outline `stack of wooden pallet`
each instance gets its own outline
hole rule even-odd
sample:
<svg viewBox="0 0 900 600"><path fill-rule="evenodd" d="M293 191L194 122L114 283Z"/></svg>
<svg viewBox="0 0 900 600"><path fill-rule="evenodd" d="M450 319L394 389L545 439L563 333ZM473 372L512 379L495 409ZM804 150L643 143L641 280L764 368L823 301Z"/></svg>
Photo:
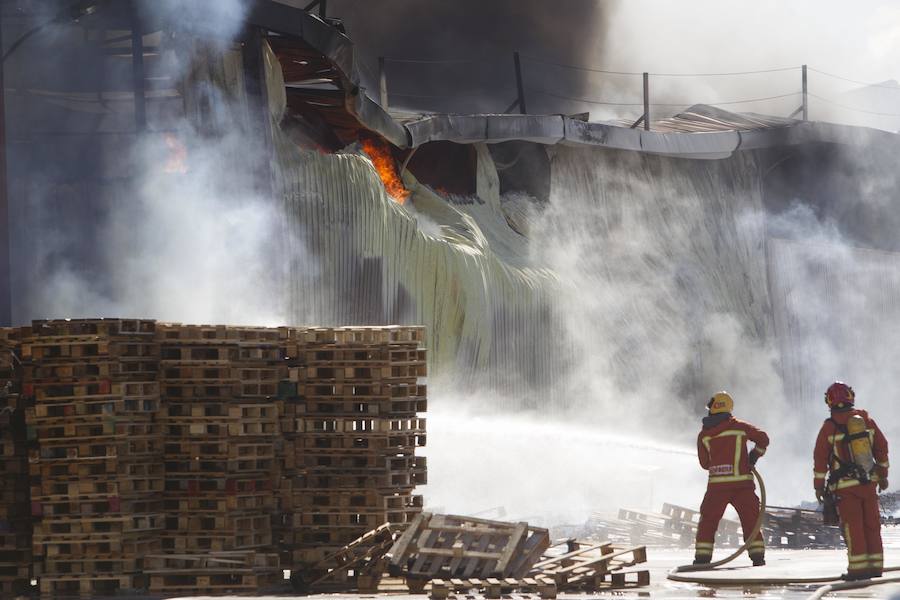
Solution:
<svg viewBox="0 0 900 600"><path fill-rule="evenodd" d="M39 446L29 457L33 523L33 552L42 558L35 566L42 595L97 594L145 587L141 573L143 556L159 550L162 521L162 445L159 416L158 357L153 321L115 320L34 321L31 336L22 341L21 353L24 365L23 394L34 399L27 416Z"/></svg>
<svg viewBox="0 0 900 600"><path fill-rule="evenodd" d="M840 528L835 526L824 526L821 511L787 507L769 506L766 511L763 532L768 547L794 548L837 548L842 546L843 542Z"/></svg>
<svg viewBox="0 0 900 600"><path fill-rule="evenodd" d="M20 594L24 595L29 591L31 576L32 551L31 510L28 471L28 457L24 410L20 393L20 375L17 355L20 330L4 328L0 330L0 597L9 597Z"/></svg>
<svg viewBox="0 0 900 600"><path fill-rule="evenodd" d="M153 593L183 592L254 591L271 585L282 577L271 569L272 557L265 552L272 550L271 515L276 504L273 493L275 442L278 435L278 412L274 398L281 375L279 363L279 329L159 324L156 335L161 347L161 381L164 406L166 527L163 536L163 551L180 557L179 561L156 557L150 587ZM213 570L208 573L196 572L193 578L187 576L185 564L199 561ZM239 564L230 578L221 578L223 565Z"/></svg>
<svg viewBox="0 0 900 600"><path fill-rule="evenodd" d="M617 517L611 518L595 512L588 524L594 537L603 540L610 540L632 544L689 547L694 543L699 516L699 511L665 503L659 513L630 509L619 509ZM739 522L728 519L721 519L716 538L716 545L727 546L739 545L741 540L741 528Z"/></svg>
<svg viewBox="0 0 900 600"><path fill-rule="evenodd" d="M419 381L426 371L423 327L382 327L378 328L322 328L290 329L282 347L290 377L280 388L279 398L284 402L284 477L281 488L282 518L281 549L287 563L302 570L321 561L352 540L386 522L402 527L421 511L422 497L412 493L415 486L427 483L425 459L414 454L425 442L425 421L417 415L426 410L425 386Z"/></svg>
<svg viewBox="0 0 900 600"><path fill-rule="evenodd" d="M589 523L595 537L636 544L689 547L693 545L700 517L699 511L671 504L665 503L659 513L620 508L616 519L606 518L598 514L593 515ZM763 533L768 547L798 548L835 548L841 545L840 528L823 525L820 512L797 508L768 506L763 526ZM717 530L716 545L723 547L739 547L743 542L741 522L730 519L722 519Z"/></svg>

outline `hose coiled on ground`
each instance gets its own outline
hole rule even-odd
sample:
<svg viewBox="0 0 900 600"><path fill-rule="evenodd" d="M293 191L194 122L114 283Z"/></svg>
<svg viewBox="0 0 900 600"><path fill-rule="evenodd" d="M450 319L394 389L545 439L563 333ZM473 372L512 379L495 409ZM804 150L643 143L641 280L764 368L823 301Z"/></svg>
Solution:
<svg viewBox="0 0 900 600"><path fill-rule="evenodd" d="M764 482L757 470L753 468L752 472L759 485L760 493L760 513L751 535L746 538L743 545L730 555L720 560L706 564L698 565L684 565L677 567L668 573L667 578L673 581L691 583L700 583L708 585L765 584L777 585L788 584L828 583L818 589L806 600L819 600L829 594L837 591L857 589L893 583L900 583L900 576L882 578L858 581L839 582L839 577L818 577L804 578L800 577L761 579L755 579L751 580L738 578L730 579L712 580L678 574L713 570L732 561L746 551L750 543L761 529L765 517L766 505L766 491ZM887 567L884 572L900 570L900 567Z"/></svg>

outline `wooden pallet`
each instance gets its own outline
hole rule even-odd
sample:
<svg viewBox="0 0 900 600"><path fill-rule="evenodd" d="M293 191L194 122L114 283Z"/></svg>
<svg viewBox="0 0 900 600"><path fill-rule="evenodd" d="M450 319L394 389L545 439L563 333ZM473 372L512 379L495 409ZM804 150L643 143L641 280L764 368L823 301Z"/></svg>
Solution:
<svg viewBox="0 0 900 600"><path fill-rule="evenodd" d="M208 494L185 492L179 495L167 491L162 502L165 512L170 513L206 513L219 514L232 511L248 512L253 511L273 511L275 507L275 499L271 491L263 490L257 493L246 493L226 495L218 493Z"/></svg>
<svg viewBox="0 0 900 600"><path fill-rule="evenodd" d="M22 360L26 362L37 362L45 365L76 362L91 362L106 359L127 359L141 361L151 361L159 359L159 345L149 340L136 341L128 339L120 339L104 336L89 336L69 336L33 337L23 340L21 347Z"/></svg>
<svg viewBox="0 0 900 600"><path fill-rule="evenodd" d="M287 338L286 328L250 327L219 325L198 325L174 323L158 323L156 338L162 343L185 342L197 342L210 343L218 341L224 341L248 344L256 344L267 343L275 345Z"/></svg>
<svg viewBox="0 0 900 600"><path fill-rule="evenodd" d="M154 514L135 514L108 516L103 517L76 515L65 517L46 518L34 524L34 532L36 536L44 536L57 540L64 540L68 538L78 538L84 536L95 536L112 535L117 536L130 533L146 533L161 530L164 524L162 512Z"/></svg>
<svg viewBox="0 0 900 600"><path fill-rule="evenodd" d="M419 397L423 398L427 396L427 386L419 383L371 382L360 383L338 382L301 382L300 374L302 370L294 368L288 368L288 379L280 382L279 396L286 398L293 398L299 401L306 399L350 399L359 397L364 398L402 398Z"/></svg>
<svg viewBox="0 0 900 600"><path fill-rule="evenodd" d="M124 498L116 496L89 498L64 498L44 500L33 499L31 504L33 517L50 517L76 515L91 517L113 514L158 513L163 500L157 496L150 496L140 495L133 498Z"/></svg>
<svg viewBox="0 0 900 600"><path fill-rule="evenodd" d="M161 539L161 546L163 551L176 553L215 552L221 552L256 549L263 550L270 548L272 544L272 533L267 527L265 531L261 529L235 532L231 533L210 532L206 534L185 532L180 530L163 532ZM266 522L270 520L267 515Z"/></svg>
<svg viewBox="0 0 900 600"><path fill-rule="evenodd" d="M98 335L102 336L153 337L156 329L156 320L140 319L121 319L117 318L107 319L71 319L33 320L30 330L31 335L40 337L53 336L69 336Z"/></svg>
<svg viewBox="0 0 900 600"><path fill-rule="evenodd" d="M427 485L427 471L418 472L406 470L396 472L375 474L320 474L316 472L312 472L304 476L308 489L331 489L335 490L348 489L371 488L385 491L392 490L410 490L419 485Z"/></svg>
<svg viewBox="0 0 900 600"><path fill-rule="evenodd" d="M506 578L502 579L492 578L480 579L475 578L471 579L432 579L429 583L430 590L429 597L435 600L443 600L453 595L469 596L475 593L489 599L496 599L515 593L536 594L541 598L552 599L557 597L557 586L553 581L540 578L524 578L520 579Z"/></svg>
<svg viewBox="0 0 900 600"><path fill-rule="evenodd" d="M59 461L51 461L41 460L39 454L35 453L28 465L30 476L44 480L74 481L115 476L121 480L154 478L161 474L163 465L158 458L154 461L146 461L139 457L102 457L95 459L76 461L69 460Z"/></svg>
<svg viewBox="0 0 900 600"><path fill-rule="evenodd" d="M409 577L432 578L516 577L525 575L549 545L549 536L547 530L528 526L525 522L514 524L449 515L437 515L422 513L415 518L388 553L392 574L403 574Z"/></svg>
<svg viewBox="0 0 900 600"><path fill-rule="evenodd" d="M160 395L153 395L142 397L128 397L112 395L88 399L81 398L58 402L38 404L28 409L29 417L33 423L36 419L104 417L123 416L155 416L160 410Z"/></svg>
<svg viewBox="0 0 900 600"><path fill-rule="evenodd" d="M94 575L88 575L44 576L38 579L38 586L42 597L53 598L76 596L88 598L96 596L103 596L126 592L135 592L146 588L145 580L142 576L134 574Z"/></svg>
<svg viewBox="0 0 900 600"><path fill-rule="evenodd" d="M427 408L427 400L420 398L406 398L398 399L387 397L373 398L356 397L337 399L308 399L303 402L285 404L281 421L284 433L294 433L298 432L296 420L304 417L311 418L345 417L356 418L414 418L418 413L425 412Z"/></svg>
<svg viewBox="0 0 900 600"><path fill-rule="evenodd" d="M425 432L410 434L395 434L391 433L369 434L364 436L351 433L343 435L310 433L298 434L293 438L296 447L306 449L314 449L321 452L331 451L340 452L356 452L365 453L373 451L390 450L397 450L404 451L427 445Z"/></svg>
<svg viewBox="0 0 900 600"><path fill-rule="evenodd" d="M616 518L606 518L600 515L592 515L590 523L596 535L601 538L612 539L633 544L690 547L695 541L697 521L691 518L700 516L698 512L672 505L664 505L662 512L658 513L629 509L620 509ZM717 544L731 546L740 543L741 536L740 523L723 518L717 533Z"/></svg>
<svg viewBox="0 0 900 600"><path fill-rule="evenodd" d="M140 556L147 553L157 553L160 549L160 540L156 535L133 534L122 534L93 538L86 536L80 539L60 539L35 535L33 539L32 551L35 556L40 556L60 558L61 557L90 559L99 556L107 557L116 556Z"/></svg>
<svg viewBox="0 0 900 600"><path fill-rule="evenodd" d="M323 557L314 564L295 565L296 575L291 575L295 588L315 589L320 590L328 587L329 583L344 584L348 573L352 570L355 577L363 577L363 589L370 589L377 586L377 581L383 573L386 565L384 559L385 554L394 543L395 529L391 524L385 523L364 533L336 551Z"/></svg>
<svg viewBox="0 0 900 600"><path fill-rule="evenodd" d="M150 555L145 558L145 572L150 578L150 591L154 593L201 593L256 592L279 584L283 577L277 554L239 551L195 554Z"/></svg>
<svg viewBox="0 0 900 600"><path fill-rule="evenodd" d="M344 491L336 490L313 491L302 488L295 490L284 490L283 495L287 507L300 510L361 510L365 509L378 510L420 510L423 506L423 496L409 493L387 494L370 489L348 490Z"/></svg>
<svg viewBox="0 0 900 600"><path fill-rule="evenodd" d="M129 357L107 357L85 358L74 361L28 363L23 366L23 372L24 380L39 384L68 383L103 380L116 381L151 381L156 378L158 370L158 361L155 357L147 360L142 360Z"/></svg>
<svg viewBox="0 0 900 600"><path fill-rule="evenodd" d="M594 543L571 539L555 543L541 559L532 568L530 574L535 577L540 577L554 581L561 591L586 591L591 592L612 587L625 587L643 585L645 580L649 583L649 575L645 575L646 571L626 571L627 568L646 562L647 558L645 546L626 547L607 542Z"/></svg>
<svg viewBox="0 0 900 600"><path fill-rule="evenodd" d="M422 418L351 418L337 417L327 418L305 417L297 420L297 432L317 436L339 435L343 434L355 437L390 435L407 435L425 434L426 420Z"/></svg>
<svg viewBox="0 0 900 600"><path fill-rule="evenodd" d="M322 383L331 382L345 384L378 382L415 384L419 378L427 377L427 369L424 363L420 364L388 364L381 366L310 366L298 370L295 376L299 382L313 382Z"/></svg>
<svg viewBox="0 0 900 600"><path fill-rule="evenodd" d="M129 557L121 556L94 556L86 557L61 555L56 557L47 557L35 564L35 576L39 578L43 576L54 577L85 575L114 575L122 573L136 573L141 571L141 558L134 556Z"/></svg>
<svg viewBox="0 0 900 600"><path fill-rule="evenodd" d="M320 327L285 328L285 338L284 345L289 347L294 343L305 349L312 345L355 345L411 344L420 345L425 343L425 327L395 326L383 326L381 327L342 327L338 328Z"/></svg>
<svg viewBox="0 0 900 600"><path fill-rule="evenodd" d="M778 507L767 507L763 528L763 533L767 547L796 548L837 548L843 546L843 541L840 528L835 526L825 526L822 522L821 512L796 508Z"/></svg>
<svg viewBox="0 0 900 600"><path fill-rule="evenodd" d="M284 525L297 530L320 528L328 528L338 530L345 528L360 529L373 529L381 523L388 522L395 526L400 527L411 522L422 511L418 509L391 511L365 508L361 509L346 509L338 511L323 512L312 509L303 509L295 513L288 513L283 520Z"/></svg>
<svg viewBox="0 0 900 600"><path fill-rule="evenodd" d="M173 344L164 342L160 351L160 364L165 368L178 365L188 366L193 365L218 364L222 366L228 366L240 357L238 345L227 341L217 343L209 342L195 343L189 342Z"/></svg>

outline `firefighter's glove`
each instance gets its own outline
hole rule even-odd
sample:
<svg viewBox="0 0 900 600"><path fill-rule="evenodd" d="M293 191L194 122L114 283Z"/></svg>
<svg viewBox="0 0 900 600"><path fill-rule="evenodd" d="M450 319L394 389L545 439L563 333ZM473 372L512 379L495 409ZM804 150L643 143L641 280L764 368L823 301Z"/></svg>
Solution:
<svg viewBox="0 0 900 600"><path fill-rule="evenodd" d="M750 467L753 468L760 457L762 455L754 449L749 454L748 458Z"/></svg>
<svg viewBox="0 0 900 600"><path fill-rule="evenodd" d="M815 496L816 498L819 503L824 503L825 497L825 490L821 488L816 488L815 492Z"/></svg>
<svg viewBox="0 0 900 600"><path fill-rule="evenodd" d="M878 484L879 491L884 491L888 488L889 484L887 478L880 478Z"/></svg>

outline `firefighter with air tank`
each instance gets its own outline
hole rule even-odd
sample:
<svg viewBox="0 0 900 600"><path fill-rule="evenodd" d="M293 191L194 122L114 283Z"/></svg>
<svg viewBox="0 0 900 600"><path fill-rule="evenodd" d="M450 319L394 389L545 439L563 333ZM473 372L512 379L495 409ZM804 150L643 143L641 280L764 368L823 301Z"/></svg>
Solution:
<svg viewBox="0 0 900 600"><path fill-rule="evenodd" d="M885 490L888 486L888 442L875 422L864 410L855 409L855 394L850 386L838 381L832 384L825 393L825 402L832 412L819 431L814 450L814 482L816 497L823 503L826 523L836 507L848 550L848 569L843 578L847 580L858 580L881 576L883 571L883 553L880 526L880 514L877 490ZM832 516L831 524L837 524Z"/></svg>
<svg viewBox="0 0 900 600"><path fill-rule="evenodd" d="M715 536L719 523L728 504L734 506L739 516L745 540L752 534L760 513L760 501L755 492L755 485L751 471L758 458L764 454L769 443L768 435L758 428L732 416L733 398L725 391L714 394L707 405L708 415L703 420L703 427L698 436L697 446L700 465L709 472L708 485L700 510L700 519L697 532L694 565L710 564L713 553ZM764 565L764 540L758 531L748 546L748 553L755 567ZM755 448L748 453L747 442L754 442Z"/></svg>

